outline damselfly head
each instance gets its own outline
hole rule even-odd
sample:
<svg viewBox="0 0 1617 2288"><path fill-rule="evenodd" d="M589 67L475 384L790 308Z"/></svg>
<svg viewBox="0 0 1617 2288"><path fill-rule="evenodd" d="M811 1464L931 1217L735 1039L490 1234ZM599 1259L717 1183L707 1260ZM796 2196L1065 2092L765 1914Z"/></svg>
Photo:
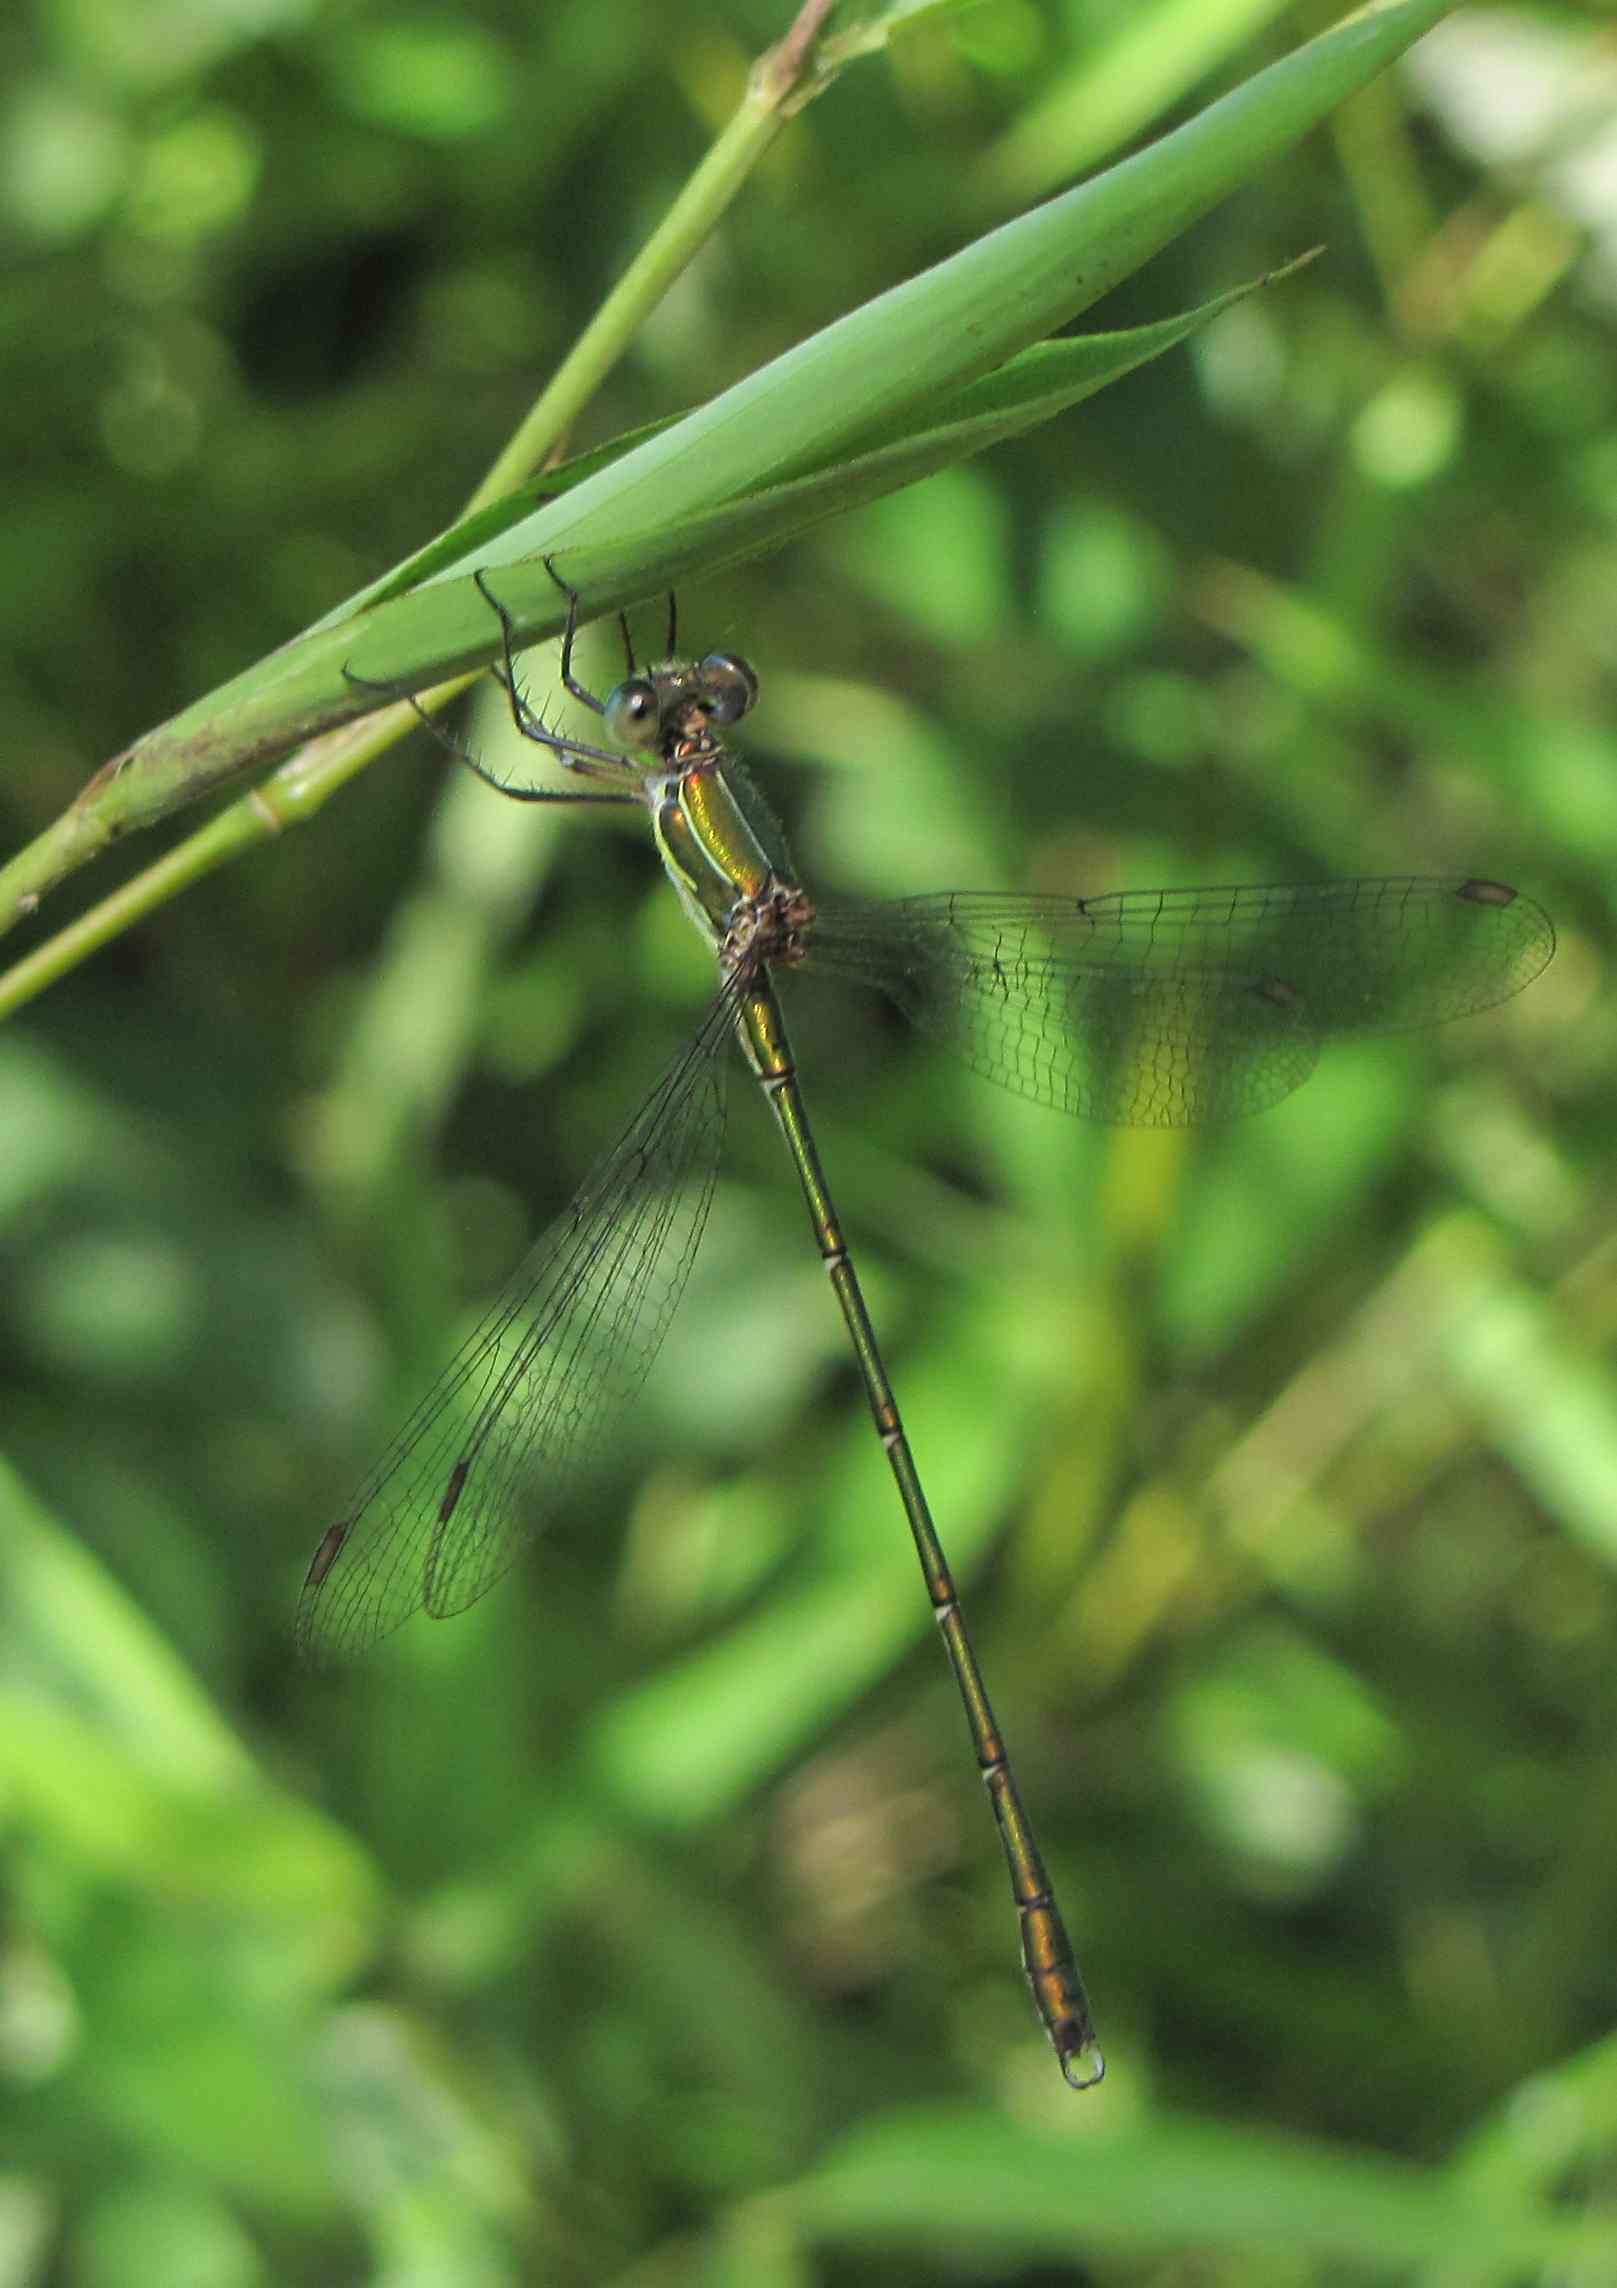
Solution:
<svg viewBox="0 0 1617 2288"><path fill-rule="evenodd" d="M615 743L630 751L656 751L702 735L712 727L725 727L739 720L757 700L758 678L748 662L736 655L712 653L697 663L671 662L628 677L613 689L604 703L605 727Z"/></svg>

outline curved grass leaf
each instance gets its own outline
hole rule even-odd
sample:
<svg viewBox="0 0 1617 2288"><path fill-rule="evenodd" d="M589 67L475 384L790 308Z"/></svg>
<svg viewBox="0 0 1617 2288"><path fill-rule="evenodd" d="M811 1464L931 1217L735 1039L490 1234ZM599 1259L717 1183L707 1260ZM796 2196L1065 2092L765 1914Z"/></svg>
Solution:
<svg viewBox="0 0 1617 2288"><path fill-rule="evenodd" d="M375 704L344 681L344 667L414 689L485 663L494 653L490 614L469 575L525 557L557 552L598 612L629 604L703 568L775 545L811 521L925 474L1088 393L1053 385L1058 366L1011 367L1011 362L1110 289L1241 182L1264 167L1444 15L1450 0L1384 0L1281 60L1158 142L854 311L680 420L607 461L508 527L487 511L354 598L349 605L113 759L63 817L0 875L0 928L35 907L46 890L110 841L248 773L299 741L338 727ZM559 629L562 601L540 564L500 583L524 641ZM337 748L326 772L300 764L300 802L311 809L360 765L355 750ZM1115 355L1116 336L1091 345L1049 344L1049 358ZM1122 357L1119 372L1189 331L1194 313L1145 351Z"/></svg>

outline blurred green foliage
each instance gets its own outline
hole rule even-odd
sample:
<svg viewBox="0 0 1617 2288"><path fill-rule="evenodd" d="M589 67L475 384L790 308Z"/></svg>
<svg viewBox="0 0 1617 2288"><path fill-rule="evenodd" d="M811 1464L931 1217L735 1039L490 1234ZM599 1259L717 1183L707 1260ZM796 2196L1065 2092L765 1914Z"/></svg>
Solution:
<svg viewBox="0 0 1617 2288"><path fill-rule="evenodd" d="M1558 962L1518 1003L1433 1037L1331 1052L1304 1092L1264 1120L1196 1138L1084 1130L945 1067L878 1006L806 987L791 1008L810 1099L920 1458L1091 1983L1111 2072L1087 2098L1064 2089L1022 1992L1002 1869L904 1531L776 1139L742 1087L705 1249L637 1420L577 1515L474 1612L320 1678L295 1669L288 1620L309 1551L474 1309L615 1133L700 1003L704 969L637 820L533 816L496 802L422 738L289 838L175 903L0 1034L0 1806L0 2283L904 2282L1611 2278L1617 2122L1617 1057L1607 977L1617 876L1617 206L1599 160L1613 65L1590 20L1471 11L1096 313L1120 327L1189 306L1325 240L1327 258L1060 423L680 598L693 642L744 649L765 679L748 751L809 883L874 893L1467 870L1520 882L1557 916ZM445 524L720 124L787 10L765 0L337 9L42 0L1 29L5 548L0 554L6 846L43 828L105 756L306 624ZM580 446L683 406L1305 37L1311 10L1183 6L1013 0L931 15L804 113L612 381ZM145 860L121 850L46 908L55 922ZM470 734L500 763L500 712L480 707Z"/></svg>

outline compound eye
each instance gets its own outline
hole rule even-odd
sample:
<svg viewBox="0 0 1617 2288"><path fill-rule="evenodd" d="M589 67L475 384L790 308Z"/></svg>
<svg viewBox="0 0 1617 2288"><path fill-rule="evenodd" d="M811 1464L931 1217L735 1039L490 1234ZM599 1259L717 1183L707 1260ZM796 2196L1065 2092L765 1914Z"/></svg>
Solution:
<svg viewBox="0 0 1617 2288"><path fill-rule="evenodd" d="M626 748L649 748L656 745L661 735L661 710L657 688L648 677L632 677L616 686L605 701L604 718L607 731L617 744Z"/></svg>
<svg viewBox="0 0 1617 2288"><path fill-rule="evenodd" d="M758 695L758 678L749 663L739 656L715 653L707 656L700 663L698 675L706 697L708 712L712 720L722 725L734 723L750 709Z"/></svg>

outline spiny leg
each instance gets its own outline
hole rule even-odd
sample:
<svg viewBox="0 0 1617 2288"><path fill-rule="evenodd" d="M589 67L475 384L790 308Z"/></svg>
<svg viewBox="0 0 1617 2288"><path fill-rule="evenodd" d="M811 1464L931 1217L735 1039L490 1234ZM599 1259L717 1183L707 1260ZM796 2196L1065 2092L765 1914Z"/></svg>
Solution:
<svg viewBox="0 0 1617 2288"><path fill-rule="evenodd" d="M580 597L578 592L557 570L553 557L546 556L543 561L548 572L568 601L568 619L562 643L561 679L572 696L598 713L604 713L604 703L573 677L572 658ZM637 673L638 663L627 612L621 610L617 616L623 640L626 676L632 677ZM668 610L665 658L677 657L677 597L671 589L667 596Z"/></svg>
<svg viewBox="0 0 1617 2288"><path fill-rule="evenodd" d="M345 680L360 690L380 694L389 701L406 703L442 748L480 780L506 798L517 802L604 803L619 805L637 800L633 795L581 791L516 787L495 777L467 747L449 733L413 692L363 676L345 665L342 670Z"/></svg>
<svg viewBox="0 0 1617 2288"><path fill-rule="evenodd" d="M579 702L598 714L605 714L604 703L573 676L572 664L580 601L579 593L557 570L552 556L546 555L542 560L546 570L567 601L567 616L561 649L560 674L565 689ZM620 614L629 672L633 674L635 662L626 617Z"/></svg>
<svg viewBox="0 0 1617 2288"><path fill-rule="evenodd" d="M607 775L620 779L625 769L624 755L552 731L520 691L515 664L515 625L510 613L492 590L482 569L472 575L480 594L499 619L502 637L502 660L491 671L506 692L512 719L520 736L555 753L565 767L586 776ZM605 708L573 680L566 669L576 625L577 596L556 573L549 559L545 559L546 567L568 598L568 617L563 650L563 679L571 693L582 698L599 714ZM575 795L544 790L519 791L503 784L472 762L473 769L490 784L518 799L622 801L639 799L631 795ZM607 766L599 773L591 765Z"/></svg>
<svg viewBox="0 0 1617 2288"><path fill-rule="evenodd" d="M514 661L514 623L505 606L488 586L480 568L472 575L480 594L499 619L502 635L503 669L497 664L491 671L505 690L518 734L558 755L564 766L582 775L623 777L624 756L551 732L518 690ZM447 733L411 690L362 675L345 663L342 670L345 680L359 689L380 694L391 701L404 700L442 746L484 783L508 799L525 802L577 803L584 802L623 804L638 799L628 792L604 793L514 786L493 775L464 744Z"/></svg>

